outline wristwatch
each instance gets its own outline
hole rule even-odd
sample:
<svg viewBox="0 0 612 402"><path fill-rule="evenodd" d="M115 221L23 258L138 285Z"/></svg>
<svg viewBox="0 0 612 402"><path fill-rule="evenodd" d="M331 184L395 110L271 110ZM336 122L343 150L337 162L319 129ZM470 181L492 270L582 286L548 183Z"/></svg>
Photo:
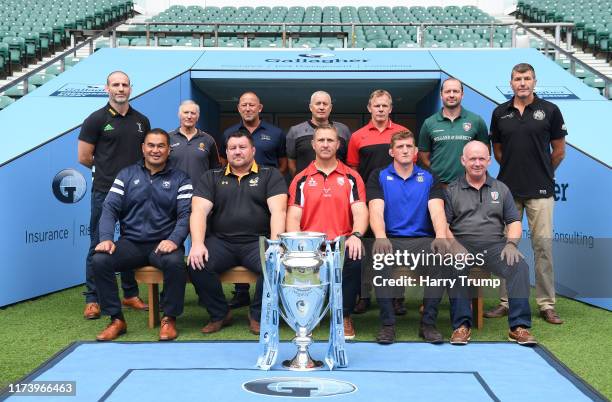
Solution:
<svg viewBox="0 0 612 402"><path fill-rule="evenodd" d="M360 239L361 240L363 236L362 233L361 233L357 231L351 233L351 236L354 236Z"/></svg>

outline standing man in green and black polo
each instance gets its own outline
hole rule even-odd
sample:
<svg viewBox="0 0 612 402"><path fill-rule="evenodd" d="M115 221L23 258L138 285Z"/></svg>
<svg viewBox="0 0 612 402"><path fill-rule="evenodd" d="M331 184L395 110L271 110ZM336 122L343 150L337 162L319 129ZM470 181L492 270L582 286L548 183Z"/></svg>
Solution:
<svg viewBox="0 0 612 402"><path fill-rule="evenodd" d="M478 140L489 146L489 138L487 128L483 119L479 116L462 107L461 103L463 96L463 84L455 78L449 78L442 82L440 94L443 106L441 110L425 120L420 131L418 145L419 151L418 155L422 166L431 170L437 177L441 183L446 184L452 182L455 178L464 174L464 170L460 159L463 152L463 148L469 141Z"/></svg>
<svg viewBox="0 0 612 402"><path fill-rule="evenodd" d="M90 235L90 246L86 261L86 291L84 292L86 304L84 315L85 319L96 319L101 318L92 265L92 257L99 242L99 222L102 211L102 205L117 175L120 170L141 160L143 156L141 147L145 134L150 131L150 123L147 117L132 108L129 104L131 85L129 77L123 71L114 71L108 75L105 89L109 96L109 101L105 106L91 114L82 124L78 143L78 159L81 164L93 170L93 182L91 198ZM121 273L121 284L124 294L123 305L138 310L148 310L148 306L138 297L138 287L133 271Z"/></svg>

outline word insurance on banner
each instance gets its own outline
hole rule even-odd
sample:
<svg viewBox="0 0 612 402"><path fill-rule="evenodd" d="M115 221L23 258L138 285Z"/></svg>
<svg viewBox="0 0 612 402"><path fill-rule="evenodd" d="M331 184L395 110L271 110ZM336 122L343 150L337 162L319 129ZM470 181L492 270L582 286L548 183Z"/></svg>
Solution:
<svg viewBox="0 0 612 402"><path fill-rule="evenodd" d="M79 84L77 83L67 83L51 94L49 96L68 97L108 97L108 94L105 90L103 85Z"/></svg>
<svg viewBox="0 0 612 402"><path fill-rule="evenodd" d="M535 93L542 99L562 99L560 100L569 99L579 99L575 94L565 87L561 86L547 86L545 87L535 87ZM510 86L497 86L498 90L508 99L512 98L514 94Z"/></svg>

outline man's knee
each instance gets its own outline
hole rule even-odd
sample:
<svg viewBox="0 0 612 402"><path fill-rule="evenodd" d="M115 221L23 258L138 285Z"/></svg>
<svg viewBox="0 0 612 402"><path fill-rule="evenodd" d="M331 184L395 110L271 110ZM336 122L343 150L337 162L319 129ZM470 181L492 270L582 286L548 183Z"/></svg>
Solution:
<svg viewBox="0 0 612 402"><path fill-rule="evenodd" d="M174 252L174 253L165 254L158 257L158 261L156 261L159 265L162 270L176 270L174 271L182 270L184 271L186 266L184 260L183 253Z"/></svg>
<svg viewBox="0 0 612 402"><path fill-rule="evenodd" d="M94 253L91 260L91 263L94 274L97 275L112 270L112 255L105 253Z"/></svg>

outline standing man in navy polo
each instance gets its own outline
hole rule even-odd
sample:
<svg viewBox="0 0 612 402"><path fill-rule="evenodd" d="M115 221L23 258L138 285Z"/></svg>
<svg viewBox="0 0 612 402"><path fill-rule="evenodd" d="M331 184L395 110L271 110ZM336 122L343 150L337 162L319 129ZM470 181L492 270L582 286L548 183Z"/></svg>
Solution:
<svg viewBox="0 0 612 402"><path fill-rule="evenodd" d="M104 107L91 114L83 123L80 131L78 145L78 158L80 163L93 171L93 182L91 198L91 210L89 230L90 236L90 245L86 261L86 291L84 292L86 304L84 314L85 319L96 319L101 316L91 262L94 251L99 242L99 233L98 226L102 210L102 205L118 172L123 168L137 162L143 157L141 146L145 135L150 129L149 119L128 105L131 92L130 78L123 71L115 71L108 75L105 89L109 95L109 101ZM124 297L122 305L140 310L147 310L148 306L138 297L138 286L131 270L121 273L121 281Z"/></svg>
<svg viewBox="0 0 612 402"><path fill-rule="evenodd" d="M441 183L447 184L465 172L460 160L464 145L468 142L475 139L489 145L489 138L486 125L482 118L466 109L461 104L463 97L463 84L455 78L449 78L442 82L440 94L443 106L441 110L425 120L420 131L418 143L418 155L422 166L431 170Z"/></svg>
<svg viewBox="0 0 612 402"><path fill-rule="evenodd" d="M320 126L328 125L332 125L336 127L339 135L340 147L337 155L339 160L346 162L348 143L351 133L348 127L342 123L329 120L332 109L332 103L331 96L326 91L316 91L311 96L309 106L311 113L311 119L291 127L287 133L287 138L286 142L287 146L288 166L291 177L303 170L315 159L315 155L312 145L312 140L315 129Z"/></svg>
<svg viewBox="0 0 612 402"><path fill-rule="evenodd" d="M216 142L212 136L196 127L198 121L200 116L200 109L198 104L191 100L184 100L179 107L178 116L180 124L178 128L169 133L171 150L170 161L171 165L188 173L192 181L197 181L202 174L208 170L218 168L221 166Z"/></svg>
<svg viewBox="0 0 612 402"><path fill-rule="evenodd" d="M376 238L374 245L374 252L380 254L390 254L398 250L406 250L413 253L428 252L433 248L437 249L439 244L445 244L446 232L447 228L444 210L443 194L434 188L435 181L431 174L413 163L414 156L417 152L413 134L409 131L401 131L392 136L389 151L393 161L389 166L375 170L370 176L367 185L367 193L371 228ZM418 334L430 343L441 343L444 339L435 326L439 304L444 288L425 287L424 309ZM403 297L404 287L398 288L376 287L376 291L382 325L376 339L380 344L392 344L395 339L395 314L391 296L400 289ZM421 265L410 269L424 269L424 276L438 276L440 267ZM458 328L462 322L453 322L453 329ZM391 267L385 274L393 275ZM435 230L436 240L432 239Z"/></svg>
<svg viewBox="0 0 612 402"><path fill-rule="evenodd" d="M539 98L534 92L536 81L535 71L532 66L526 63L520 63L512 68L510 84L514 93L513 98L497 107L493 113L491 123L491 135L495 158L500 165L499 179L509 187L522 221L523 211L527 216L535 262L536 301L543 319L552 324L563 324L562 320L555 309L556 300L555 293L552 245L555 171L565 156L565 137L567 133L563 117L559 109L555 104ZM493 310L485 312L485 316L491 318L501 317L508 314L508 300L505 285L501 289L501 303Z"/></svg>
<svg viewBox="0 0 612 402"><path fill-rule="evenodd" d="M387 90L377 89L370 94L367 109L371 115L371 119L369 123L352 134L348 147L347 164L358 171L363 180L367 182L372 171L386 166L393 161L388 152L392 134L401 131L407 131L407 128L391 121L390 116L393 109L392 96ZM363 290L368 292L360 295L360 299L355 308L355 313L364 313L370 305L369 291L370 281L365 278ZM396 310L398 314L405 314L405 309L402 297L394 300Z"/></svg>
<svg viewBox="0 0 612 402"><path fill-rule="evenodd" d="M249 331L254 334L259 334L263 285L261 273L262 267L260 258L259 237L263 236L273 239L285 231L285 223L287 203L287 187L284 179L276 168L259 166L254 160L255 150L252 137L244 131L239 131L230 135L226 145L228 161L226 168L210 170L200 177L195 186L190 223L192 246L189 254L190 274L201 304L207 308L210 318L209 323L200 330L203 334L213 333L232 323L231 311L225 298L219 277L220 274L235 266L241 265L254 272L260 274L256 286L254 299L249 311Z"/></svg>
<svg viewBox="0 0 612 402"><path fill-rule="evenodd" d="M192 186L190 179L184 171L170 167L167 162L170 151L168 134L163 129L153 129L145 136L142 148L145 160L120 170L104 202L99 228L101 242L96 247L92 263L99 298L103 313L110 316L112 322L97 337L98 341L112 341L127 331L127 325L121 309L116 280L116 272L132 271L142 265L152 265L163 271L164 283L163 308L165 312L160 324L159 341L173 341L178 335L175 322L177 317L182 314L186 279L183 243L188 233ZM121 228L120 239L114 242L115 225L118 221Z"/></svg>
<svg viewBox="0 0 612 402"><path fill-rule="evenodd" d="M259 166L272 167L277 168L283 176L287 171L286 138L285 133L279 128L267 122L260 119L260 114L263 110L263 106L258 97L254 92L249 91L244 93L240 96L237 109L241 117L241 122L230 127L223 133L223 141L221 157L226 159L222 162L227 163L225 144L230 135L235 132L241 130L251 134L256 151L255 160ZM236 284L235 289L234 296L229 303L231 308L236 308L249 305L250 301L248 284Z"/></svg>
<svg viewBox="0 0 612 402"><path fill-rule="evenodd" d="M368 226L368 212L365 202L365 187L363 181L357 172L338 160L336 155L339 147L339 141L336 126L320 126L315 129L312 142L316 157L308 167L294 177L289 189L289 205L287 213L287 231L312 231L325 233L328 240L333 240L339 236L346 236L346 252L342 274L343 319L345 339L355 339L355 331L351 317L360 285L362 252L362 237Z"/></svg>

